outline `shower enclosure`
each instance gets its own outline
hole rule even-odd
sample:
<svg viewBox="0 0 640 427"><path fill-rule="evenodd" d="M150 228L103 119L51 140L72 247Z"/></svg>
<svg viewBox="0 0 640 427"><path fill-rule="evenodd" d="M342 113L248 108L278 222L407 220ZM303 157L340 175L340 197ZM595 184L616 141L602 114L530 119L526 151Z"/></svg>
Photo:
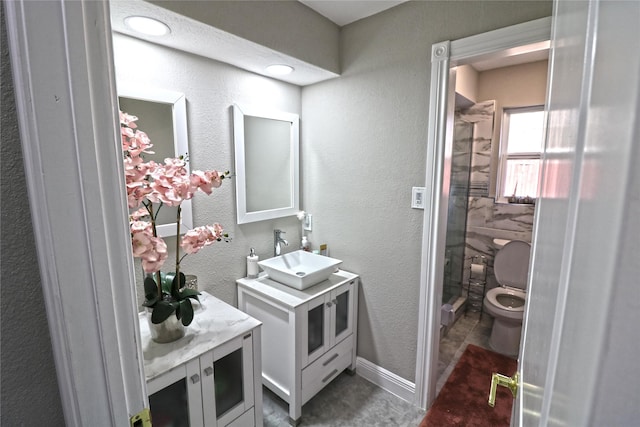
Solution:
<svg viewBox="0 0 640 427"><path fill-rule="evenodd" d="M495 109L495 100L480 102L456 109L450 157L451 161L450 170L449 198L445 250L445 268L443 282L443 297L442 304L450 304L458 309L464 301L463 290L466 279L469 263L465 263L465 256L470 198L489 198L490 167Z"/></svg>
<svg viewBox="0 0 640 427"><path fill-rule="evenodd" d="M455 301L462 295L466 228L470 183L473 135L473 123L463 119L460 110L455 111L454 132L451 159L449 197L445 251L445 264L442 303L454 305Z"/></svg>

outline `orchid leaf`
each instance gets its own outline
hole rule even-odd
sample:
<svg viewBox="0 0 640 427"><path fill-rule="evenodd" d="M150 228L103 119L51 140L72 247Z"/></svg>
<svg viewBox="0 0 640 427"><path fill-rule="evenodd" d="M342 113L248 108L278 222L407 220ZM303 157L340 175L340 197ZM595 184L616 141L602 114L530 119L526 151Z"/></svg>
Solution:
<svg viewBox="0 0 640 427"><path fill-rule="evenodd" d="M179 275L178 277L174 277L172 282L171 289L171 295L174 299L179 300L179 294L178 292L179 288L178 283L179 285Z"/></svg>
<svg viewBox="0 0 640 427"><path fill-rule="evenodd" d="M180 300L180 294L179 290L186 284L186 276L181 272L180 271L179 275L173 278L171 289L171 295L174 299L179 300Z"/></svg>
<svg viewBox="0 0 640 427"><path fill-rule="evenodd" d="M182 323L184 326L188 326L192 321L194 316L194 311L191 303L189 299L188 298L183 300L180 303L182 315L182 320L181 318Z"/></svg>
<svg viewBox="0 0 640 427"><path fill-rule="evenodd" d="M157 302L158 302L159 298L157 296L152 299L146 299L142 304L143 306L151 308L154 307Z"/></svg>
<svg viewBox="0 0 640 427"><path fill-rule="evenodd" d="M156 304L152 312L151 320L153 324L157 324L161 323L167 319L175 310L174 306L170 303L163 300L159 300Z"/></svg>
<svg viewBox="0 0 640 427"><path fill-rule="evenodd" d="M187 298L193 298L197 300L198 300L198 295L200 295L200 293L196 290L188 288L184 288L180 290L180 300Z"/></svg>
<svg viewBox="0 0 640 427"><path fill-rule="evenodd" d="M144 281L145 301L142 306L152 307L160 300L160 296L158 295L156 283L151 277L145 277Z"/></svg>
<svg viewBox="0 0 640 427"><path fill-rule="evenodd" d="M157 285L155 281L152 277L146 277L144 280L144 285L145 297L147 300L151 300L158 297Z"/></svg>
<svg viewBox="0 0 640 427"><path fill-rule="evenodd" d="M164 293L171 294L172 284L173 281L175 276L175 273L161 273L162 288Z"/></svg>

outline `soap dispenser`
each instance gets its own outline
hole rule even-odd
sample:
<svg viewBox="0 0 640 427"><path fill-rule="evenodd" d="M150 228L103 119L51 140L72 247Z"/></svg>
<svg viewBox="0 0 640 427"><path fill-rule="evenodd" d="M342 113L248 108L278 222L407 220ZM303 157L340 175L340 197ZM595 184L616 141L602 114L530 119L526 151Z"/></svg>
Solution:
<svg viewBox="0 0 640 427"><path fill-rule="evenodd" d="M300 248L305 251L310 252L311 250L311 246L309 241L308 240L306 235L305 234L302 238L301 244Z"/></svg>
<svg viewBox="0 0 640 427"><path fill-rule="evenodd" d="M247 278L257 278L259 271L258 262L259 258L256 254L254 248L250 248L249 256L247 256Z"/></svg>

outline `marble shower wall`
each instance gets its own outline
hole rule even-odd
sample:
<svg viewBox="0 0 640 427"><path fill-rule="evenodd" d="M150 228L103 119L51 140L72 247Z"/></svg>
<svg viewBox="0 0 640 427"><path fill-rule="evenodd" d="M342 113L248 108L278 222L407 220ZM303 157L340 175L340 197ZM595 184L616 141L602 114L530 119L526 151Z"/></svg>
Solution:
<svg viewBox="0 0 640 427"><path fill-rule="evenodd" d="M493 198L483 197L470 197L468 207L467 228L465 244L465 284L468 278L470 258L477 255L485 256L487 260L487 290L497 286L493 270L493 261L497 249L492 239L521 240L531 243L534 211L534 205L527 205L495 203Z"/></svg>
<svg viewBox="0 0 640 427"><path fill-rule="evenodd" d="M531 242L531 238L533 225L534 205L527 205L496 203L493 197L488 197L488 190L491 177L490 161L491 161L493 129L495 109L495 101L485 101L477 104L461 113L464 120L474 123L473 149L469 196L467 211L465 246L465 267L463 271L463 284L468 282L470 258L477 255L487 258L487 290L497 285L493 271L493 260L497 250L492 239L520 240Z"/></svg>
<svg viewBox="0 0 640 427"><path fill-rule="evenodd" d="M495 101L491 100L477 103L470 107L460 112L460 119L473 125L472 155L471 162L471 172L469 185L470 189L469 194L475 196L488 196L489 192L491 154L495 109Z"/></svg>

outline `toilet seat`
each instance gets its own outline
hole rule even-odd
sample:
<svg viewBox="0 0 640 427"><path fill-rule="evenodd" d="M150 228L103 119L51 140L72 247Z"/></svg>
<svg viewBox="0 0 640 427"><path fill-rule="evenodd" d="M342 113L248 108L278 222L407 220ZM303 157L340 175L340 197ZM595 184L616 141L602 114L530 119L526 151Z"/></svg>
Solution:
<svg viewBox="0 0 640 427"><path fill-rule="evenodd" d="M526 292L520 290L504 288L500 287L496 287L488 291L486 295L487 302L491 304L495 309L503 311L509 313L518 313L523 314L525 305L524 302L526 298ZM518 306L511 306L503 305L500 301L502 295L506 295L521 299L522 300L522 304Z"/></svg>
<svg viewBox="0 0 640 427"><path fill-rule="evenodd" d="M504 245L497 253L494 260L494 274L498 283L502 286L514 288L525 289L527 284L529 264L530 248L530 244L522 241L513 240Z"/></svg>
<svg viewBox="0 0 640 427"><path fill-rule="evenodd" d="M486 294L484 304L490 314L496 317L502 317L513 320L517 320L522 319L524 312L529 261L530 245L525 242L515 240L507 243L496 255L494 261L494 272L496 279L500 286L489 290Z"/></svg>

